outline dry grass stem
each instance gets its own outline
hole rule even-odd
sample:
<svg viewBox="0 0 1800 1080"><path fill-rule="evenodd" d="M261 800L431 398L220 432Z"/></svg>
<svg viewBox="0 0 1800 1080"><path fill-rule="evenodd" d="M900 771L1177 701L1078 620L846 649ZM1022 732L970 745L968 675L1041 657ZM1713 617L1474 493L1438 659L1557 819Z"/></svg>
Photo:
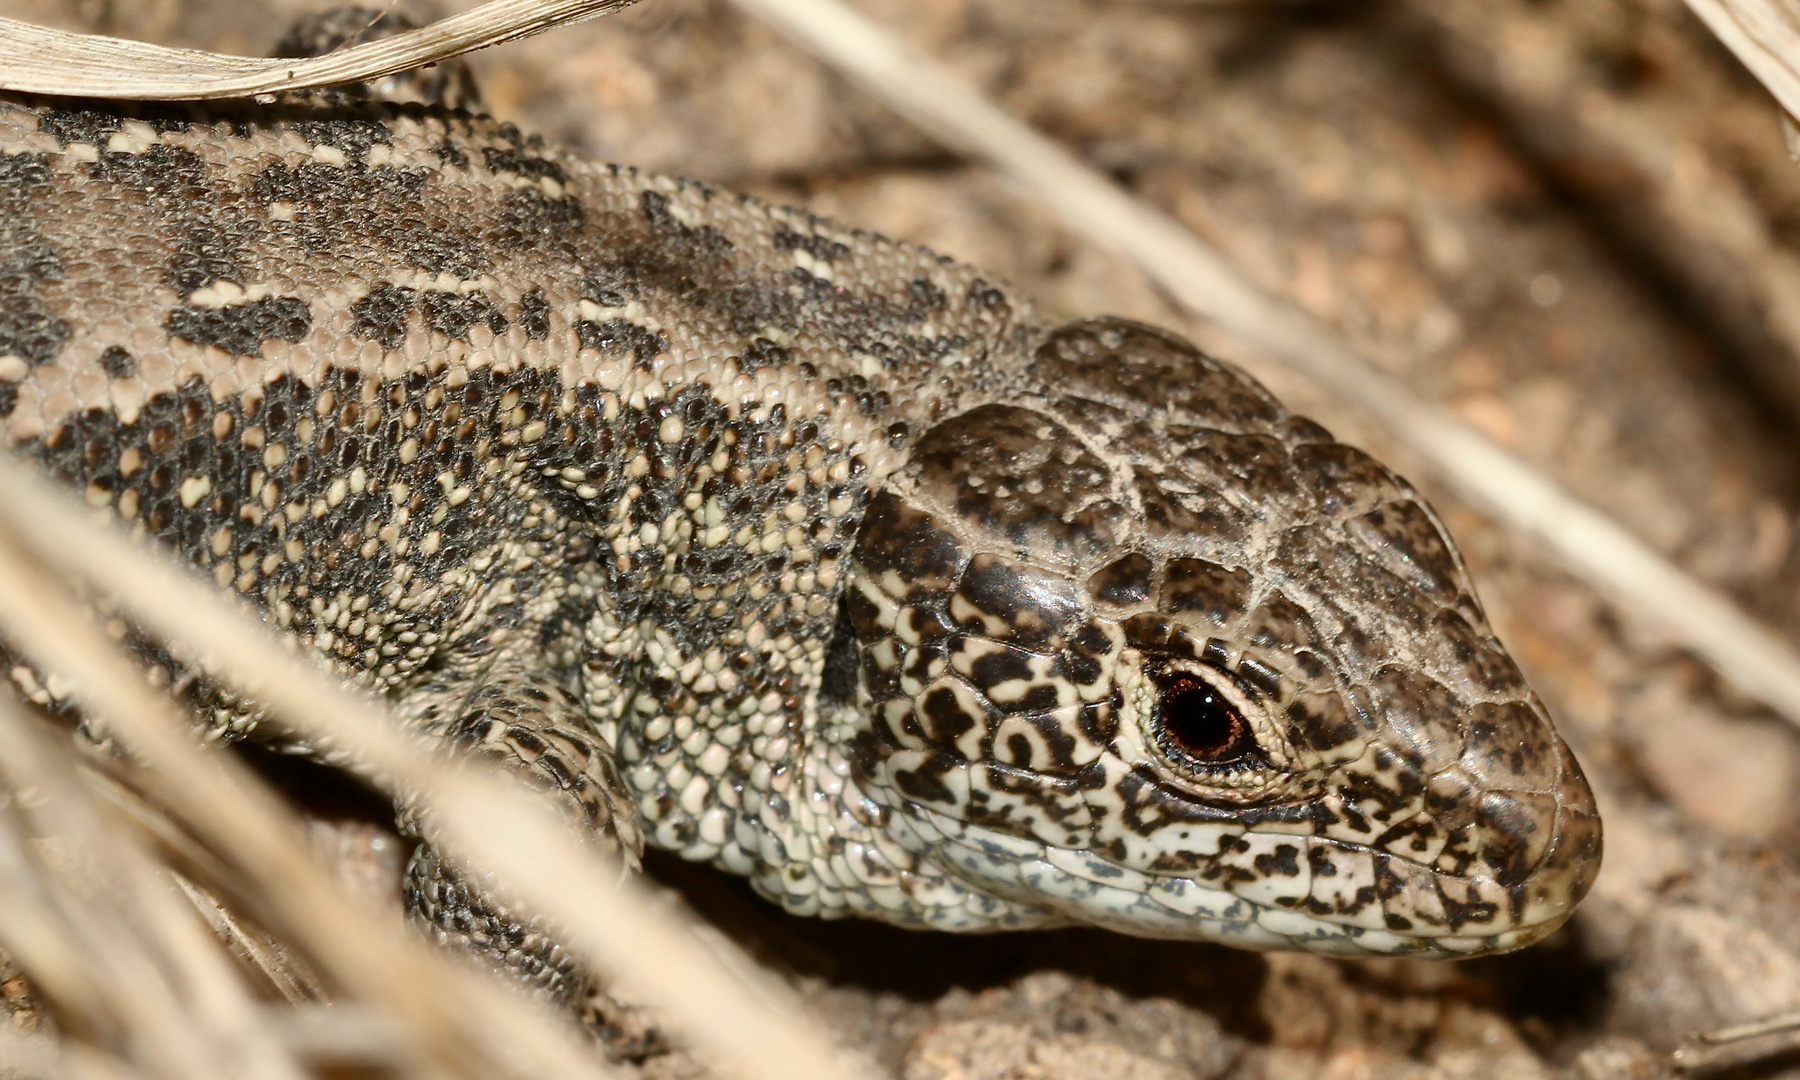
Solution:
<svg viewBox="0 0 1800 1080"><path fill-rule="evenodd" d="M298 1006L323 1000L327 996L324 987L310 969L257 929L247 925L212 894L171 869L170 876L216 936L246 968L260 976L268 988L289 1004Z"/></svg>
<svg viewBox="0 0 1800 1080"><path fill-rule="evenodd" d="M140 100L186 100L228 98L319 87L382 77L568 24L606 15L631 5L637 0L497 0L408 32L307 59L246 58L49 29L0 17L0 89L46 94Z"/></svg>
<svg viewBox="0 0 1800 1080"><path fill-rule="evenodd" d="M98 798L105 800L143 835L171 876L230 951L264 980L266 991L292 1004L323 1001L328 997L322 980L298 954L270 938L260 927L247 926L238 914L221 905L218 896L237 898L245 910L256 906L254 881L204 845L144 795L140 767L117 755L90 754L80 765L83 776Z"/></svg>
<svg viewBox="0 0 1800 1080"><path fill-rule="evenodd" d="M255 1016L257 1006L208 931L131 834L91 797L78 777L66 740L59 743L10 699L0 698L0 769L12 819L0 837L0 888L8 918L0 927L0 941L35 974L41 991L78 1025L74 1033L99 1046L125 1047L131 1062L152 1076L223 1080L242 1075L298 1080L304 1073Z"/></svg>
<svg viewBox="0 0 1800 1080"><path fill-rule="evenodd" d="M1073 230L1123 253L1189 311L1218 325L1248 345L1271 354L1374 417L1464 499L1516 532L1539 543L1585 581L1615 600L1653 616L1690 650L1742 689L1800 726L1800 653L1722 594L1698 582L1605 515L1565 491L1550 478L1371 363L1310 315L1260 289L1232 262L1168 215L1142 202L838 0L737 0L739 6L769 21L828 64L948 145L987 163L1049 204Z"/></svg>
<svg viewBox="0 0 1800 1080"><path fill-rule="evenodd" d="M1777 100L1789 116L1800 116L1800 17L1790 5L1773 0L1686 0L1687 5L1737 57Z"/></svg>
<svg viewBox="0 0 1800 1080"><path fill-rule="evenodd" d="M356 759L379 781L419 800L450 851L501 882L506 893L565 927L572 946L597 968L619 979L733 1075L759 1080L842 1080L859 1075L801 1010L790 992L739 954L722 963L723 941L709 940L659 907L617 863L577 839L564 822L513 782L426 751L380 708L297 656L289 645L214 588L92 523L79 510L14 462L0 463L0 528L60 573L89 580L141 624L256 701L267 703L300 736ZM81 696L110 721L122 703L110 697L112 676L80 655L105 643L60 644L56 628L32 626L21 636L52 670L71 673ZM313 904L342 905L338 896L300 898L304 887L287 868L251 845L278 843L274 826L258 827L268 838L233 837L230 856L267 877L264 887L282 893L279 925L304 921ZM167 730L139 732L136 720L117 729L160 770L169 762L164 787L201 783L199 767L164 744L188 745ZM302 942L315 957L338 952L341 942L315 940L316 933ZM12 623L6 573L0 575L0 621ZM181 806L185 816L206 820L227 807ZM447 1013L408 1017L416 1025L436 1027L453 1019ZM326 968L363 966L356 956L340 956ZM371 966L384 968L417 959L390 956ZM158 790L158 797L181 800L181 793ZM208 823L229 833L235 826L210 819ZM246 795L252 806L264 796Z"/></svg>

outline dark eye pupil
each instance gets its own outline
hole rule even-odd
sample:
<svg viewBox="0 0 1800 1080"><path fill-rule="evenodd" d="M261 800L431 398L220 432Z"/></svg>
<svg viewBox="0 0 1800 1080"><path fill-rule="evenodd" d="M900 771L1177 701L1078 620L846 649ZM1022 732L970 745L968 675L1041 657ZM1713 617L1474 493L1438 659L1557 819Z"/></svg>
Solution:
<svg viewBox="0 0 1800 1080"><path fill-rule="evenodd" d="M1221 762L1239 757L1249 749L1249 728L1237 710L1213 687L1197 677L1183 675L1175 677L1161 687L1159 699L1160 729L1174 746L1187 755L1204 762Z"/></svg>

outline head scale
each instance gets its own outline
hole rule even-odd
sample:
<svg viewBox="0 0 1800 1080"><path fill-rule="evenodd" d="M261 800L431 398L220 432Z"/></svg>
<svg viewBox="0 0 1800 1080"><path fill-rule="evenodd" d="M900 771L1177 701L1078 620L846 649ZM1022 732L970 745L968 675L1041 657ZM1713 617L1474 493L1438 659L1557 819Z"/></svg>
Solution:
<svg viewBox="0 0 1800 1080"><path fill-rule="evenodd" d="M1463 955L1523 946L1558 926L1590 885L1599 863L1600 830L1591 794L1569 750L1486 623L1460 559L1433 513L1406 483L1311 422L1288 414L1258 384L1168 334L1117 319L1063 326L1040 345L1030 372L1039 393L967 409L923 433L907 466L875 495L861 530L846 607L860 653L859 717L847 737L858 783L920 863L1003 905L1017 923L1079 921L1146 935L1353 953Z"/></svg>

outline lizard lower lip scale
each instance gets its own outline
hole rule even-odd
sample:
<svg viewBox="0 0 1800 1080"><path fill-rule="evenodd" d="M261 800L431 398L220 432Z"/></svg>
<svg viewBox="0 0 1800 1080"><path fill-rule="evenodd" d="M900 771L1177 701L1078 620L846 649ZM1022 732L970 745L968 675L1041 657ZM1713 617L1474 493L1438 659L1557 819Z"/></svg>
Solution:
<svg viewBox="0 0 1800 1080"><path fill-rule="evenodd" d="M593 838L634 854L646 843L741 875L792 912L966 932L1088 923L1132 934L1352 955L1466 956L1522 947L1560 926L1598 873L1601 826L1581 770L1492 631L1442 524L1409 484L1171 333L1112 317L1053 326L1005 286L936 253L696 183L584 162L476 113L325 93L262 105L102 106L0 96L0 442L31 457L138 536L161 540L434 738L519 772ZM407 873L408 908L439 934L571 1002L588 984L556 943L436 859L429 819L402 817L424 842ZM136 634L127 636L157 682L176 687L214 735L259 739L258 713ZM12 680L42 706L65 708L46 675L0 644Z"/></svg>

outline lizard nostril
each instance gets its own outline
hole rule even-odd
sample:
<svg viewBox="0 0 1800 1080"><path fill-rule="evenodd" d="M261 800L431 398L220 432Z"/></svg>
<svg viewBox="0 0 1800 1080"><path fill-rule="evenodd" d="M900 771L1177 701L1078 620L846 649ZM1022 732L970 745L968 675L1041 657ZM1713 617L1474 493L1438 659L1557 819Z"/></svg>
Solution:
<svg viewBox="0 0 1800 1080"><path fill-rule="evenodd" d="M1187 757L1209 765L1231 761L1254 751L1255 745L1249 726L1235 707L1211 685L1197 676L1182 674L1171 678L1159 688L1157 727L1167 742Z"/></svg>

